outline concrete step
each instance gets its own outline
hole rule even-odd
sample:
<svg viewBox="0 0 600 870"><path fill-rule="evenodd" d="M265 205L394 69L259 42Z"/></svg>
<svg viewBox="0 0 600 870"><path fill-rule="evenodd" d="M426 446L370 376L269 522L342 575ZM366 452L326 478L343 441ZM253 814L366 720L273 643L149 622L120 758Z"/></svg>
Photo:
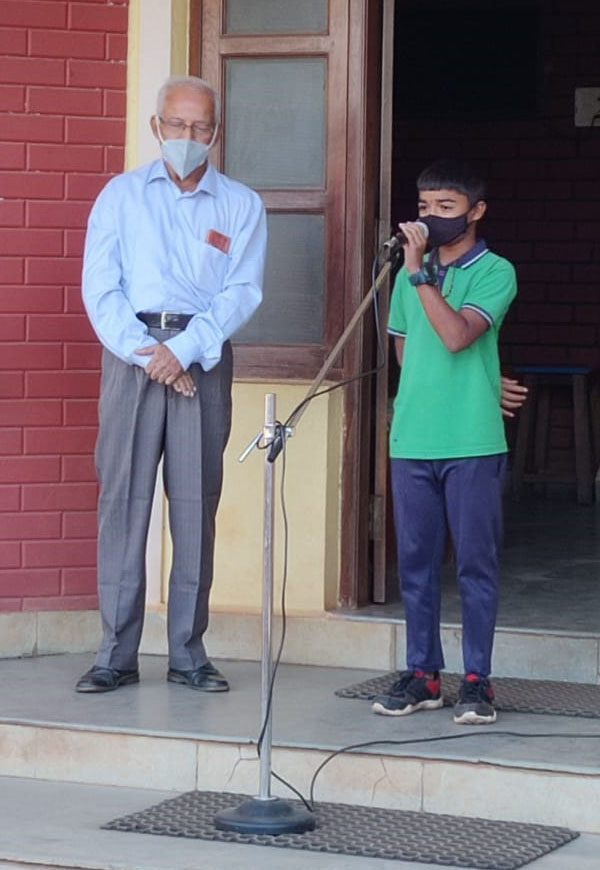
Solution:
<svg viewBox="0 0 600 870"><path fill-rule="evenodd" d="M171 795L167 792L10 778L0 778L0 870L150 870L196 870L209 867L213 870L246 870L257 866L267 870L423 870L424 864L376 858L361 858L251 845L203 841L100 830L107 820L146 808ZM600 836L584 835L527 866L535 870L597 870L600 847ZM459 870L449 865L447 870Z"/></svg>
<svg viewBox="0 0 600 870"><path fill-rule="evenodd" d="M378 744L338 756L323 769L316 782L314 799L373 806L570 826L576 830L600 834L600 720L501 712L496 725L477 728L455 726L449 709L419 713L401 720L372 715L369 703L338 698L334 690L375 675L374 671L282 665L278 676L274 707L273 768L307 795L315 769L339 748L378 740ZM64 655L0 661L0 682L3 688L0 722L0 776L176 792L198 789L256 794L258 787L259 764L254 743L260 728L260 665L248 662L220 662L233 687L230 693L210 696L165 682L166 659L154 655L141 658L141 683L102 695L78 695L72 690L77 677L92 664L89 655ZM272 792L288 797L290 793L276 781ZM390 741L411 741L397 745Z"/></svg>

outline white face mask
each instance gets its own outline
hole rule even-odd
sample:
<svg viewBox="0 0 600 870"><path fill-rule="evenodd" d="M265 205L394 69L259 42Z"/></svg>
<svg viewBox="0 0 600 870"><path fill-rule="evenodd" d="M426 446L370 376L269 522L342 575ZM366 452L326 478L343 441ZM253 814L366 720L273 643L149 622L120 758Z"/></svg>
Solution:
<svg viewBox="0 0 600 870"><path fill-rule="evenodd" d="M163 139L160 130L160 123L157 118L156 125L163 158L172 168L180 179L184 179L206 162L209 153L214 144L218 129L217 125L208 144L188 138Z"/></svg>

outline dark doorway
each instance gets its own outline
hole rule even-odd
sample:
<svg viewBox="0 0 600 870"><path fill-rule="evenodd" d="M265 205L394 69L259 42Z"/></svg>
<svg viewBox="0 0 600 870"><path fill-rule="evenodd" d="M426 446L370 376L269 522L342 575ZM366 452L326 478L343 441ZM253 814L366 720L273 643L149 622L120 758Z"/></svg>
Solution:
<svg viewBox="0 0 600 870"><path fill-rule="evenodd" d="M515 263L520 289L501 332L501 360L507 374L528 365L584 367L593 372L600 366L600 186L596 178L600 155L600 128L575 120L576 91L597 82L597 61L600 21L596 4L587 0L557 0L552 4L526 0L522 2L433 2L417 9L404 0L397 0L395 12L392 221L415 218L416 210L415 178L423 167L440 156L460 156L481 167L488 180L488 213L481 231L491 249ZM592 631L600 630L600 505L577 505L575 482L544 486L525 484L519 502L507 495L502 607L499 624L523 628ZM573 405L568 390L558 391L553 399L546 425L548 466L566 481L575 465ZM399 614L392 525L388 521L388 608ZM460 610L450 565L443 614L445 621L460 622ZM508 443L514 447L519 419L507 422ZM394 394L398 371L390 355L390 394Z"/></svg>

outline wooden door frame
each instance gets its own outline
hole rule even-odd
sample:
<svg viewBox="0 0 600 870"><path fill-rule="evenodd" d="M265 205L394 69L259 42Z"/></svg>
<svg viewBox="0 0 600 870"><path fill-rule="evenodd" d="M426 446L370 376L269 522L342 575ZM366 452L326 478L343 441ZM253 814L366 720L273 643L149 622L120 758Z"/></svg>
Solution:
<svg viewBox="0 0 600 870"><path fill-rule="evenodd" d="M250 379L281 377L282 371L292 378L313 378L370 286L372 261L377 245L381 64L381 0L330 0L329 33L288 35L281 39L298 54L313 55L329 51L334 40L337 52L328 95L328 119L335 118L329 129L327 190L322 193L324 205L336 204L333 213L340 216L339 224L327 227L328 263L325 282L329 293L335 292L335 305L330 295L323 347L300 348L295 356L293 348L287 348L284 366L277 358L280 348L262 348L259 360L240 346L236 351L236 374ZM372 434L371 405L373 378L357 380L345 387L342 475L339 607L354 608L370 601L371 586L369 574L369 498ZM223 58L245 53L244 37L223 36L223 5L217 0L190 0L190 70L200 73L223 93ZM351 378L372 367L372 321L360 323L330 375L331 380ZM276 190L262 192L266 206L275 210L318 207L321 202L318 191L294 194ZM278 52L272 36L253 36L253 55L264 57L277 56ZM224 53L214 52L209 63L202 54L203 38L220 41ZM215 161L221 166L222 153L216 148Z"/></svg>

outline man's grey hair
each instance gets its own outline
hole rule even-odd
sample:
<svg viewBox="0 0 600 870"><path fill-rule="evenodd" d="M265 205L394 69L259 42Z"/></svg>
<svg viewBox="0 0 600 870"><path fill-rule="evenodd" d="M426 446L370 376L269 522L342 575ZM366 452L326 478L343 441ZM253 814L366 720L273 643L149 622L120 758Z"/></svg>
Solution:
<svg viewBox="0 0 600 870"><path fill-rule="evenodd" d="M171 91L180 87L192 88L209 95L213 99L215 122L220 123L221 109L220 100L219 96L211 85L201 78L194 76L171 76L162 85L158 93L156 111L158 116L161 116L164 106L166 100Z"/></svg>

